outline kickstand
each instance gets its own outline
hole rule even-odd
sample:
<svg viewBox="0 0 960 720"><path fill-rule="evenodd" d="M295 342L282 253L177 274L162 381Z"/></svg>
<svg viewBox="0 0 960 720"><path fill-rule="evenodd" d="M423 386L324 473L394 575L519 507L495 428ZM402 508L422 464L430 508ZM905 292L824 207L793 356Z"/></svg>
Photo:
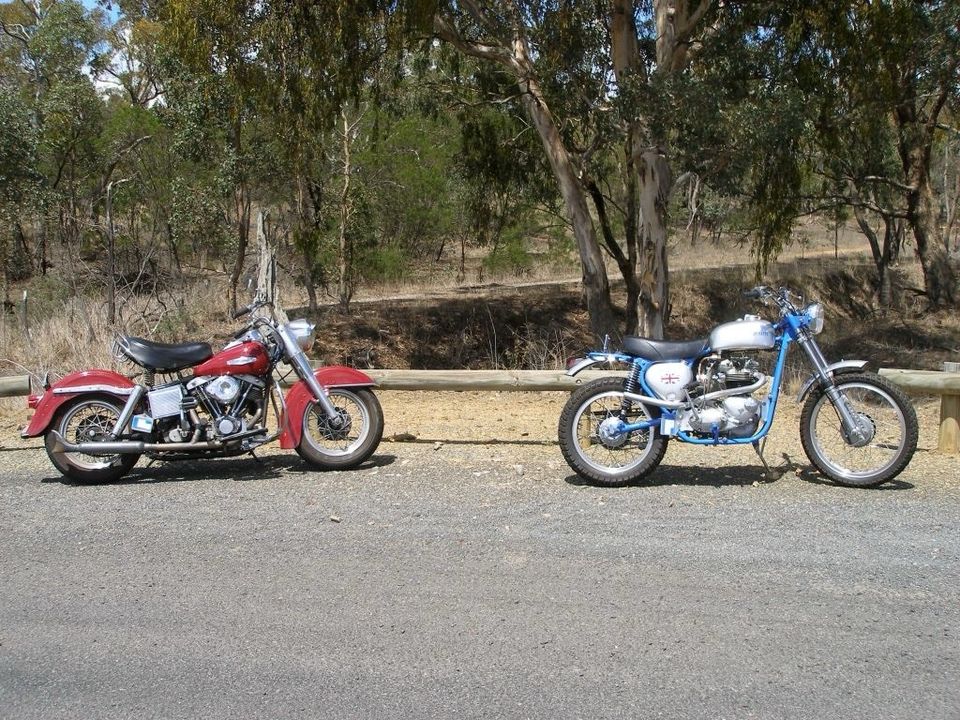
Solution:
<svg viewBox="0 0 960 720"><path fill-rule="evenodd" d="M259 457L255 454L255 449L251 449L250 451L249 449L249 454L258 464L262 465L264 461Z"/></svg>
<svg viewBox="0 0 960 720"><path fill-rule="evenodd" d="M775 472L770 468L763 455L766 441L766 437L762 441L758 440L753 442L752 445L765 469L765 476L769 482L780 478L780 474Z"/></svg>

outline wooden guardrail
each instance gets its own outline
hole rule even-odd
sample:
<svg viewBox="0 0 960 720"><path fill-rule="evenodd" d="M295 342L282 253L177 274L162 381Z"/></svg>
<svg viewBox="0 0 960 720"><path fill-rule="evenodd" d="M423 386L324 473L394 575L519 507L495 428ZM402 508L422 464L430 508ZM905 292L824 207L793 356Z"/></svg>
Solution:
<svg viewBox="0 0 960 720"><path fill-rule="evenodd" d="M938 437L938 451L950 454L960 454L960 372L931 371L904 369L880 369L880 374L910 394L929 395L939 395L941 403Z"/></svg>
<svg viewBox="0 0 960 720"><path fill-rule="evenodd" d="M570 391L594 379L611 376L612 372L585 371L572 378L561 371L464 370L372 370L362 370L376 381L379 388L392 390L427 391Z"/></svg>
<svg viewBox="0 0 960 720"><path fill-rule="evenodd" d="M0 398L5 397L13 397L29 395L31 391L30 376L25 374L24 376L6 376L0 377Z"/></svg>

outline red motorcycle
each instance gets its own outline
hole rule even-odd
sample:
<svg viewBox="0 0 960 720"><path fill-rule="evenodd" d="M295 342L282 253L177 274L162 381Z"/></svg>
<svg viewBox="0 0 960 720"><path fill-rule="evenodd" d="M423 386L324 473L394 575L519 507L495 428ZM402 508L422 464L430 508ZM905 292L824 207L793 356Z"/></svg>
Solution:
<svg viewBox="0 0 960 720"><path fill-rule="evenodd" d="M281 324L270 317L255 317L216 355L207 343L164 344L120 335L114 345L118 355L143 369L139 384L114 371L98 369L72 373L52 385L45 381L43 394L28 397L28 406L36 411L22 437L44 437L46 450L54 466L66 477L83 484L115 482L131 470L142 455L158 460L181 460L242 455L278 438L282 449L293 448L308 463L316 468L342 470L356 467L371 456L383 436L383 413L372 388L375 382L365 374L349 367L327 366L314 371L305 355L315 340L315 326L303 319ZM300 380L284 395L272 372L282 360L289 364ZM255 302L234 314L237 319L269 303ZM276 420L276 430L267 429L270 409Z"/></svg>

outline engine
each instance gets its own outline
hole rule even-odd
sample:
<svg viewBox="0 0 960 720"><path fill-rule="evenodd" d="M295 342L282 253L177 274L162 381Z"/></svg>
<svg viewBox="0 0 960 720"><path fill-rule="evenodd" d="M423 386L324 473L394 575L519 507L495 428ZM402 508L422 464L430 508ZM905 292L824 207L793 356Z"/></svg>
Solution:
<svg viewBox="0 0 960 720"><path fill-rule="evenodd" d="M178 383L155 389L147 394L153 430L169 443L201 442L217 439L224 440L255 428L264 418L266 403L266 384L253 375L232 376L225 375L216 377L196 377L185 385Z"/></svg>
<svg viewBox="0 0 960 720"><path fill-rule="evenodd" d="M705 437L718 436L733 438L749 437L755 432L759 424L762 403L752 395L766 384L767 376L759 371L759 363L752 355L721 353L706 357L700 362L695 381L686 388L693 405L677 414L680 430Z"/></svg>

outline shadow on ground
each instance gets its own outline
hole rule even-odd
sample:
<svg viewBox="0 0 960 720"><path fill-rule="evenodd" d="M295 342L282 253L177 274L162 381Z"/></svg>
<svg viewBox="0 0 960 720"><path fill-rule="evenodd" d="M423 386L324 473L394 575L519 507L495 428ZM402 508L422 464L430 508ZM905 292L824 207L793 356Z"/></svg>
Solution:
<svg viewBox="0 0 960 720"><path fill-rule="evenodd" d="M770 472L760 464L752 465L729 465L710 467L662 464L651 475L624 487L653 487L674 485L716 487L741 487L776 483L784 478L795 477L805 483L861 492L865 490L880 491L892 491L909 490L915 487L912 483L897 479L872 488L846 488L821 475L807 464L799 464L784 453L779 464L770 463ZM569 475L564 479L568 484L576 486L590 486L594 484L578 475Z"/></svg>
<svg viewBox="0 0 960 720"><path fill-rule="evenodd" d="M272 455L264 458L216 459L164 462L148 465L144 462L136 467L125 477L112 485L125 485L145 483L163 483L229 480L240 482L250 482L279 479L284 476L298 476L305 478L328 472L314 469L294 454L286 455ZM390 466L397 459L393 454L378 454L351 471ZM80 488L88 486L76 483L67 478L58 475L42 479L42 483L57 483Z"/></svg>

